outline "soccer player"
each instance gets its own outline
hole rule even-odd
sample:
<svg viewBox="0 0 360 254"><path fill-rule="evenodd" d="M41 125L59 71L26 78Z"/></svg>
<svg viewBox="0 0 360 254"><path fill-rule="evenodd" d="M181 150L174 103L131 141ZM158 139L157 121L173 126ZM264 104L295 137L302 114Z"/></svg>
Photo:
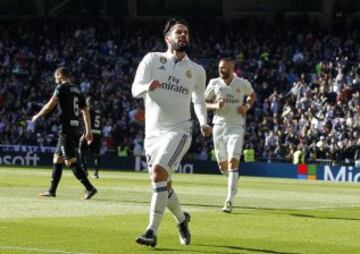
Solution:
<svg viewBox="0 0 360 254"><path fill-rule="evenodd" d="M93 140L89 145L85 138L85 134L81 137L79 145L79 155L81 166L86 173L87 174L86 156L91 154L94 158L95 171L94 172L93 178L99 178L99 173L98 175L99 169L100 155L101 141L102 119L101 111L98 108L94 109L92 99L91 97L86 97L86 104L88 108L90 113L91 123L91 128L93 136Z"/></svg>
<svg viewBox="0 0 360 254"><path fill-rule="evenodd" d="M77 162L76 155L80 134L80 125L79 118L80 112L82 113L85 126L85 138L89 144L93 138L90 126L90 119L89 112L86 106L84 97L77 86L76 86L70 82L70 73L67 68L61 67L55 70L54 75L55 81L57 85L53 94L49 101L43 107L39 112L32 117L32 121L35 123L39 118L48 114L57 105L58 105L61 128L57 145L53 158L53 169L51 183L50 187L48 191L40 194L43 197L56 197L56 191L62 175L63 163L64 163L71 168L75 176L86 188L84 199L89 199L98 192L96 189L89 181L85 173Z"/></svg>
<svg viewBox="0 0 360 254"><path fill-rule="evenodd" d="M205 92L206 107L210 110L215 110L213 120L213 139L217 161L220 170L224 175L228 176L228 192L225 204L222 210L224 212L231 213L233 206L233 200L237 192L237 185L239 174L238 172L239 162L242 151L245 128L246 115L256 100L256 95L251 85L248 80L237 77L234 73L235 65L233 60L225 58L220 60L218 68L219 77L210 80ZM244 103L245 96L247 96L246 102Z"/></svg>
<svg viewBox="0 0 360 254"><path fill-rule="evenodd" d="M189 148L191 141L191 130L192 124L190 110L191 101L193 102L195 113L200 123L201 131L204 136L211 136L211 128L207 123L207 114L204 96L206 79L206 74L203 67L190 60L186 53L189 43L189 26L184 20L172 19L166 23L163 33L168 48L167 52L156 52L148 53L139 64L132 87L132 93L135 98L143 97L145 106L145 140L144 145L153 189L150 212L150 221L145 233L136 238L136 242L140 244L155 247L157 243L157 232L166 207L172 212L178 224L180 243L187 245L192 241L188 225L190 214L182 210L176 193L172 185L171 175L177 169L182 158Z"/></svg>

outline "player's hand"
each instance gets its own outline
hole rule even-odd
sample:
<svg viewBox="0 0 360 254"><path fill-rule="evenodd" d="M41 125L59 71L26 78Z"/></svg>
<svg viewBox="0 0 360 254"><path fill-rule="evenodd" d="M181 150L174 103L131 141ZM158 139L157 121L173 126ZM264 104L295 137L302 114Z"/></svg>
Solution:
<svg viewBox="0 0 360 254"><path fill-rule="evenodd" d="M206 125L205 126L201 126L201 132L204 137L206 137L210 136L212 132L212 128L210 126Z"/></svg>
<svg viewBox="0 0 360 254"><path fill-rule="evenodd" d="M161 84L159 80L151 80L149 84L149 91L153 91L160 87Z"/></svg>
<svg viewBox="0 0 360 254"><path fill-rule="evenodd" d="M242 105L237 108L238 113L245 117L248 111L249 111L249 107L246 105Z"/></svg>
<svg viewBox="0 0 360 254"><path fill-rule="evenodd" d="M91 144L91 143L93 140L93 136L91 132L89 134L88 132L85 136L86 141L87 139L87 144Z"/></svg>
<svg viewBox="0 0 360 254"><path fill-rule="evenodd" d="M220 98L217 103L217 108L219 109L223 109L225 105L225 103L224 99Z"/></svg>
<svg viewBox="0 0 360 254"><path fill-rule="evenodd" d="M33 116L31 121L34 123L37 121L38 117L39 116L35 115Z"/></svg>

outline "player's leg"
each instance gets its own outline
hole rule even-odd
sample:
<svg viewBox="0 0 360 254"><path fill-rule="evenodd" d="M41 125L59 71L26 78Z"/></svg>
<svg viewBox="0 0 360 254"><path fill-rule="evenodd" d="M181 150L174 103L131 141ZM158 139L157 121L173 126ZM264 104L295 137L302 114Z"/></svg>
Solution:
<svg viewBox="0 0 360 254"><path fill-rule="evenodd" d="M43 197L56 197L56 193L58 185L60 181L62 175L64 159L61 155L55 153L53 157L53 167L51 181L49 190L46 192L40 193L39 195Z"/></svg>
<svg viewBox="0 0 360 254"><path fill-rule="evenodd" d="M238 183L239 175L238 170L241 153L243 140L243 136L241 135L235 134L237 135L233 135L229 136L227 149L229 158L228 163L229 172L228 173L228 192L225 204L223 210L223 212L231 212L232 210L233 205L233 201L238 191Z"/></svg>
<svg viewBox="0 0 360 254"><path fill-rule="evenodd" d="M228 158L226 142L223 133L224 132L223 127L218 125L214 125L213 132L213 140L215 152L215 155L218 163L218 167L220 171L223 175L228 176Z"/></svg>
<svg viewBox="0 0 360 254"><path fill-rule="evenodd" d="M171 174L169 175L167 186L168 184L168 193L169 191L167 206L175 218L176 219L179 232L180 243L186 245L190 244L191 240L191 236L188 224L190 220L190 214L182 210L177 194L174 188L172 187ZM163 158L165 163L170 166L170 172L175 172L179 165L183 157L188 150L191 144L191 136L186 133L180 132L168 139L170 141L165 149L164 154L166 154Z"/></svg>
<svg viewBox="0 0 360 254"><path fill-rule="evenodd" d="M53 156L53 167L51 181L49 191L38 194L43 197L56 197L56 194L57 188L61 178L63 169L64 159L62 155L61 147L63 142L63 138L62 135L59 135L59 140L58 140L54 155Z"/></svg>
<svg viewBox="0 0 360 254"><path fill-rule="evenodd" d="M218 166L220 171L223 175L228 176L228 161L226 160L221 160L223 161L218 161Z"/></svg>
<svg viewBox="0 0 360 254"><path fill-rule="evenodd" d="M149 169L151 177L152 184L153 190L151 202L150 207L150 221L146 230L145 233L136 238L136 242L139 244L144 245L155 247L157 243L157 239L156 235L162 219L167 203L168 192L167 189L167 183L168 173L166 169L159 165L155 165L150 169Z"/></svg>
<svg viewBox="0 0 360 254"><path fill-rule="evenodd" d="M228 213L232 212L233 204L234 197L236 196L238 189L238 180L239 176L238 171L239 160L235 158L231 158L228 165L229 169L228 174L228 191L226 201L222 211L224 212L228 212Z"/></svg>
<svg viewBox="0 0 360 254"><path fill-rule="evenodd" d="M100 157L101 139L101 137L97 135L98 136L94 136L94 139L92 144L90 145L92 154L94 157L94 164L95 168L93 178L99 178L99 173Z"/></svg>
<svg viewBox="0 0 360 254"><path fill-rule="evenodd" d="M170 175L172 168L177 168L179 162L179 158L181 159L184 154L183 151L189 148L191 136L187 134L171 133L155 140L145 140L145 149L147 154L149 169L152 181L153 189L153 193L151 202L150 217L150 222L146 232L137 238L136 242L140 244L149 245L154 247L157 243L156 238L156 234L166 207L169 201L169 193L168 188L171 189L171 181ZM187 228L187 218L181 209L176 195L172 189L172 194L170 197L171 204L169 209L178 215L179 224L185 225Z"/></svg>
<svg viewBox="0 0 360 254"><path fill-rule="evenodd" d="M100 160L100 156L99 154L95 154L94 157L95 157L94 160L95 169L93 177L95 178L99 178L99 170Z"/></svg>
<svg viewBox="0 0 360 254"><path fill-rule="evenodd" d="M229 161L228 157L232 158L227 151L229 151L228 146L229 141L228 130L223 126L218 126L214 133L214 142L215 154L218 162L218 166L222 174L227 176L227 188L228 186L227 197L224 206L222 209L223 212L232 212L232 204L234 185L234 179L236 174L234 171L235 164L230 163L231 159Z"/></svg>
<svg viewBox="0 0 360 254"><path fill-rule="evenodd" d="M86 164L87 146L88 146L87 143L86 139L82 137L79 142L79 146L78 150L79 160L81 167L88 176L87 164Z"/></svg>
<svg viewBox="0 0 360 254"><path fill-rule="evenodd" d="M155 247L157 243L156 232L159 225L155 225L157 220L161 219L163 212L166 206L166 196L165 198L165 202L163 197L167 194L166 182L167 176L163 176L164 172L158 165L158 168L155 164L154 158L157 156L159 143L159 138L153 137L155 138L145 140L144 146L146 154L148 169L150 176L153 188L152 197L150 207L150 221L146 231L135 239L136 243L149 246ZM155 210L159 212L156 217ZM157 210L155 209L158 205Z"/></svg>
<svg viewBox="0 0 360 254"><path fill-rule="evenodd" d="M94 195L98 192L97 191L95 187L91 184L86 175L85 172L78 163L77 160L76 155L77 140L76 136L69 135L65 135L65 140L64 145L62 148L65 160L65 164L72 169L72 171L76 178L83 184L86 189L84 197L84 199L89 199Z"/></svg>
<svg viewBox="0 0 360 254"><path fill-rule="evenodd" d="M171 186L171 180L168 184L169 195L168 196L168 201L167 206L175 218L176 219L179 232L179 235L180 243L186 245L190 244L191 240L191 236L188 224L190 221L191 216L188 212L184 212L181 207L178 197L175 191Z"/></svg>

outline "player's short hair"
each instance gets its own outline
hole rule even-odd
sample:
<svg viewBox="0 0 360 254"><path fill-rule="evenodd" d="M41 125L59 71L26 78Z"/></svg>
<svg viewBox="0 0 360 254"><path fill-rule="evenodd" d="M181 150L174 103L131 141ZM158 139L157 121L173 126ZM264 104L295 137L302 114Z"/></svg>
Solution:
<svg viewBox="0 0 360 254"><path fill-rule="evenodd" d="M56 69L55 72L58 72L61 76L62 78L69 79L71 76L70 70L68 68L64 67L60 67Z"/></svg>
<svg viewBox="0 0 360 254"><path fill-rule="evenodd" d="M163 30L163 35L165 36L171 31L172 27L178 24L181 24L185 26L189 29L189 26L187 22L183 19L177 19L173 18L169 20L168 20Z"/></svg>
<svg viewBox="0 0 360 254"><path fill-rule="evenodd" d="M220 59L219 63L222 62L223 62L231 64L235 69L236 64L234 63L236 63L234 59L230 57L225 57Z"/></svg>
<svg viewBox="0 0 360 254"><path fill-rule="evenodd" d="M230 57L224 57L222 58L221 58L219 62L229 62L235 64L235 60Z"/></svg>

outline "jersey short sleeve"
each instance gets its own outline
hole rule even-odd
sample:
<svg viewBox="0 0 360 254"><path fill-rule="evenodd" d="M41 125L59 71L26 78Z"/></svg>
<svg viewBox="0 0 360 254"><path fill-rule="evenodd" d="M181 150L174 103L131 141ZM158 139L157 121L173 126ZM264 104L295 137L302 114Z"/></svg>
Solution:
<svg viewBox="0 0 360 254"><path fill-rule="evenodd" d="M60 85L57 85L53 93L53 97L59 97L60 91Z"/></svg>
<svg viewBox="0 0 360 254"><path fill-rule="evenodd" d="M252 87L250 83L247 79L242 80L245 82L243 82L244 86L244 89L245 95L249 96L250 95L254 93L254 89Z"/></svg>
<svg viewBox="0 0 360 254"><path fill-rule="evenodd" d="M86 106L86 101L84 95L81 93L80 92L79 99L79 107L80 109L84 109Z"/></svg>

